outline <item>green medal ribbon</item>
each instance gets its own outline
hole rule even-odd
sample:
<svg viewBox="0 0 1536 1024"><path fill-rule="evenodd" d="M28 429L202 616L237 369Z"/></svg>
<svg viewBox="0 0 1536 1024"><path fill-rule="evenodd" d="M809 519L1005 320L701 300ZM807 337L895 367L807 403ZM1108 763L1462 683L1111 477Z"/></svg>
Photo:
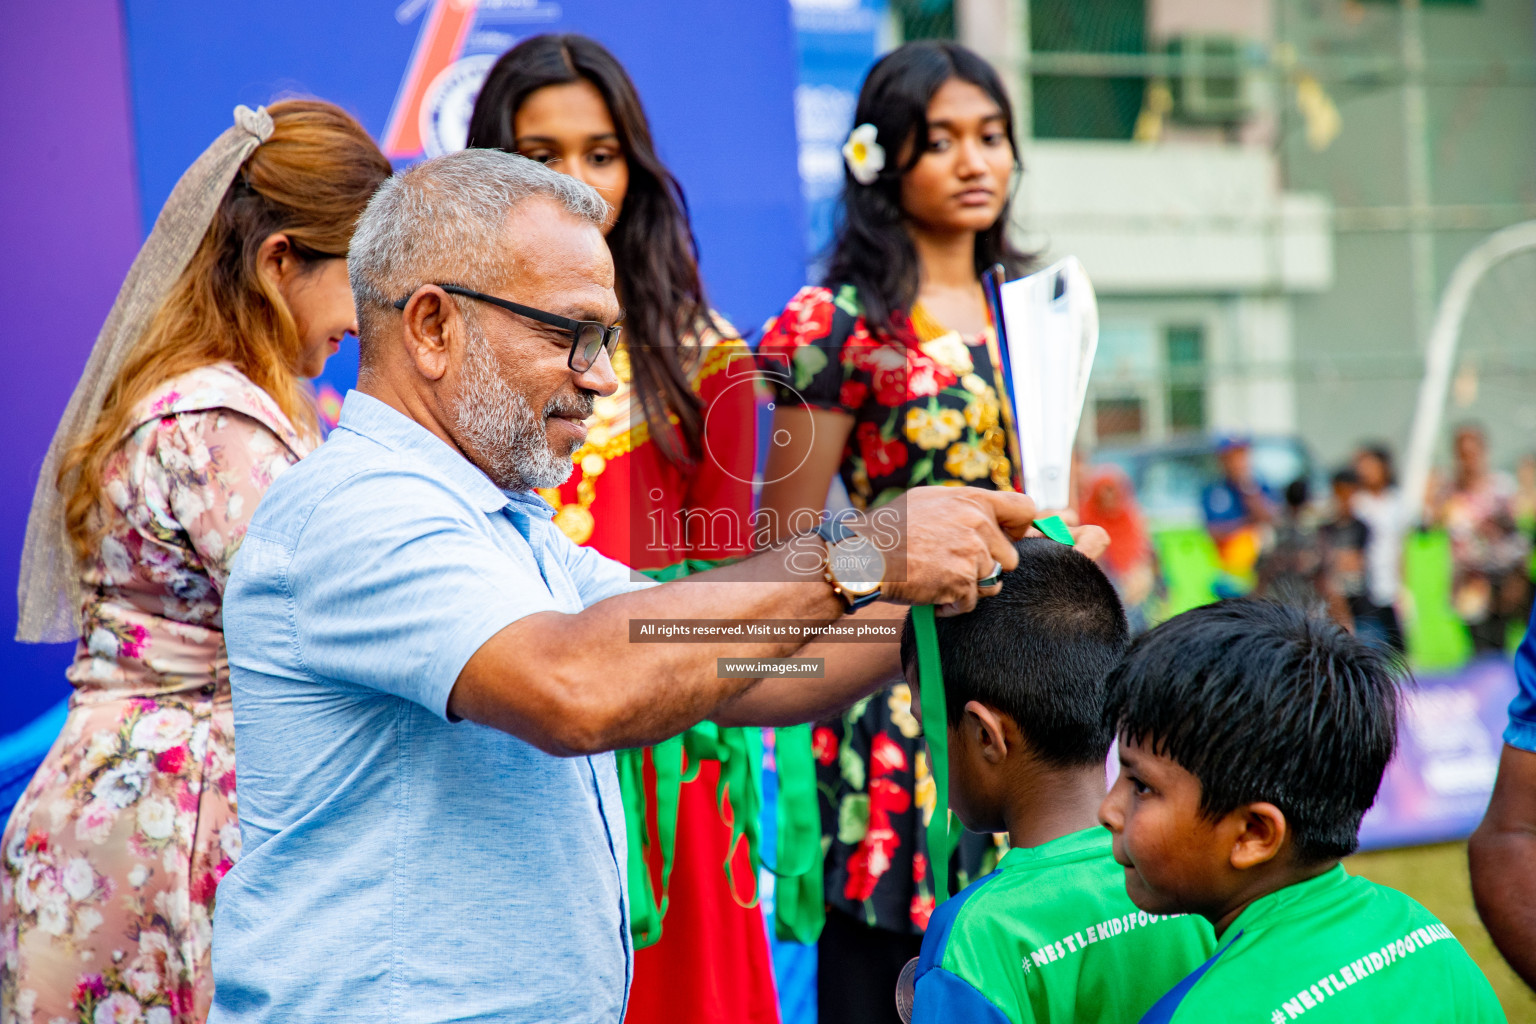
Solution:
<svg viewBox="0 0 1536 1024"><path fill-rule="evenodd" d="M927 827L928 850L934 885L936 905L948 899L950 861L960 829L951 822L949 808L949 778L947 748L947 711L933 605L915 605L911 612L917 651L923 734L928 747L931 771L935 784L935 808ZM1045 536L1070 546L1076 544L1068 527L1058 516L1050 516L1034 524Z"/></svg>
<svg viewBox="0 0 1536 1024"><path fill-rule="evenodd" d="M809 724L774 730L778 779L776 867L763 864L761 855L762 755L760 731L701 722L682 733L652 747L616 751L630 856L627 868L632 933L635 949L652 945L661 938L675 849L681 784L694 780L703 759L720 762L720 778L716 794L718 812L732 830L723 868L733 899L743 906L757 906L756 876L760 865L776 874L775 929L779 938L814 943L824 920L820 818ZM657 841L662 863L660 898L656 894L650 870L649 803L643 767L648 750L655 775ZM730 562L690 559L646 574L660 582L668 582ZM745 841L752 873L751 900L741 899L732 866L736 848Z"/></svg>
<svg viewBox="0 0 1536 1024"><path fill-rule="evenodd" d="M949 779L947 749L947 714L933 605L914 605L911 612L918 659L922 729L928 747L930 767L935 784L935 807L927 827L928 851L937 905L948 898L950 861L958 829L951 829L949 806Z"/></svg>
<svg viewBox="0 0 1536 1024"><path fill-rule="evenodd" d="M1040 530L1046 537L1068 546L1075 546L1075 541L1064 521L1059 517L1055 515L1034 521L1034 526Z"/></svg>
<svg viewBox="0 0 1536 1024"><path fill-rule="evenodd" d="M775 933L779 939L809 944L818 940L825 918L823 852L811 724L775 729L775 758L778 786L776 813L776 847L777 867L769 867L776 877L774 901Z"/></svg>

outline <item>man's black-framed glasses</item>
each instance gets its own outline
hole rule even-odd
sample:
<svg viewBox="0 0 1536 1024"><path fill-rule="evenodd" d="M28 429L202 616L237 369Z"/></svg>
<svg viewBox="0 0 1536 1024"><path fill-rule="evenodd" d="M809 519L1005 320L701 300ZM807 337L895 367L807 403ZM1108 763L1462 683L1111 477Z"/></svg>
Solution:
<svg viewBox="0 0 1536 1024"><path fill-rule="evenodd" d="M567 363L572 371L579 373L588 371L595 363L605 347L611 357L622 333L622 326L606 326L600 322L578 320L543 311L539 309L452 284L437 284L439 288L449 293L494 305L524 317L568 332L572 337L572 345ZM394 302L395 309L403 310L409 301L410 295Z"/></svg>

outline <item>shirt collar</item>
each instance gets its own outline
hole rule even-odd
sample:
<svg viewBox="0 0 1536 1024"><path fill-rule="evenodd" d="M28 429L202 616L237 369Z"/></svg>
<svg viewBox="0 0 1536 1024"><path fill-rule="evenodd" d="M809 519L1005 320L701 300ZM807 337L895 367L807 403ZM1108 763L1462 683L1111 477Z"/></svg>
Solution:
<svg viewBox="0 0 1536 1024"><path fill-rule="evenodd" d="M1038 866L1042 863L1058 859L1080 859L1085 853L1096 855L1109 850L1113 838L1106 828L1095 826L1074 833L1070 833L1032 848L1015 847L1008 850L998 864L998 870L1011 870L1017 868Z"/></svg>
<svg viewBox="0 0 1536 1024"><path fill-rule="evenodd" d="M336 429L350 431L382 445L392 451L415 453L425 459L487 514L495 513L512 504L523 514L552 519L556 511L533 491L503 491L458 451L421 425L378 399L356 390L348 390Z"/></svg>
<svg viewBox="0 0 1536 1024"><path fill-rule="evenodd" d="M1340 890L1347 886L1350 876L1341 863L1336 863L1326 871L1305 881L1288 886L1259 898L1244 909L1228 928L1228 933L1235 937L1244 930L1251 930L1269 920L1311 913L1317 908L1336 903L1340 897Z"/></svg>

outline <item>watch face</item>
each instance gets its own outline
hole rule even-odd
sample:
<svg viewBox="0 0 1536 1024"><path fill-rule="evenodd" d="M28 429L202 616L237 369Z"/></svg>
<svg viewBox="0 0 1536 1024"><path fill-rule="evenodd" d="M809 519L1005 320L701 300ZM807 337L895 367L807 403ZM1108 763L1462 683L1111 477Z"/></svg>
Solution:
<svg viewBox="0 0 1536 1024"><path fill-rule="evenodd" d="M861 536L855 536L828 547L827 558L827 571L843 590L855 596L863 596L877 591L883 581L886 567L883 554L871 540Z"/></svg>

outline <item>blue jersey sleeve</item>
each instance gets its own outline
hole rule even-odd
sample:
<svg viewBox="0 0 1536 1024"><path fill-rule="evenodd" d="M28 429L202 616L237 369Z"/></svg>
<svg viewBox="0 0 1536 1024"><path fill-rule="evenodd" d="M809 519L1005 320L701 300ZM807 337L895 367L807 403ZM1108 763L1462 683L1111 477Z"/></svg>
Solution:
<svg viewBox="0 0 1536 1024"><path fill-rule="evenodd" d="M1528 751L1536 752L1536 609L1533 609L1531 623L1516 653L1514 665L1518 689L1508 708L1509 720L1504 736L1505 742L1511 746Z"/></svg>
<svg viewBox="0 0 1536 1024"><path fill-rule="evenodd" d="M911 1024L1011 1024L1002 1010L965 979L942 968L935 967L917 979Z"/></svg>
<svg viewBox="0 0 1536 1024"><path fill-rule="evenodd" d="M1169 1024L1173 1021L1181 1003L1195 985L1217 961L1242 935L1241 931L1219 949L1207 960L1161 997L1146 1013L1138 1024Z"/></svg>

